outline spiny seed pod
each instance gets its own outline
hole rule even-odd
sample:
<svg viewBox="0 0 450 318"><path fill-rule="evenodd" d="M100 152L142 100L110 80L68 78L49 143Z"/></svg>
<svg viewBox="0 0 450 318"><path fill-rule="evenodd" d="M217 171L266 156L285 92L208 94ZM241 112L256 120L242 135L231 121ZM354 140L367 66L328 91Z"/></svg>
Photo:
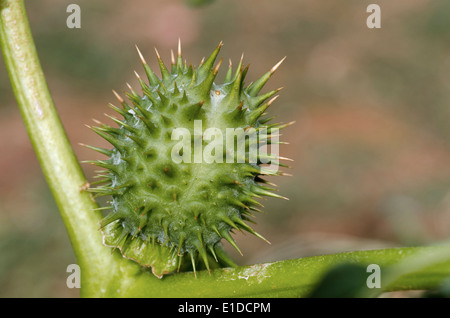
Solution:
<svg viewBox="0 0 450 318"><path fill-rule="evenodd" d="M261 148L278 147L278 130L290 124L277 124L265 125L270 119L264 118L265 112L277 96L278 89L259 95L262 88L283 60L256 81L245 87L244 80L248 67L244 68L241 59L234 74L231 61L223 83L219 84L214 83L222 61L214 64L222 43L196 68L183 61L179 42L177 58L172 52L172 64L169 71L156 51L162 78L157 77L148 65L138 49L148 80L148 85L136 72L142 91L142 97L129 84L128 103L113 90L122 107L109 106L124 118L109 117L117 124L118 128L102 124L91 129L110 143L113 149L90 148L108 156L109 159L89 162L105 169L98 176L100 186L88 189L97 196L107 195L113 197L108 208L112 210L101 222L105 245L120 249L123 256L133 260L145 267L150 267L157 277L179 270L195 270L201 267L208 269L223 266L236 266L222 248L221 240L225 239L241 253L231 234L234 230L245 231L264 239L247 224L259 204L255 199L263 196L282 197L274 193L262 176L285 174L278 170L280 159L285 159L273 153L263 152Z"/></svg>

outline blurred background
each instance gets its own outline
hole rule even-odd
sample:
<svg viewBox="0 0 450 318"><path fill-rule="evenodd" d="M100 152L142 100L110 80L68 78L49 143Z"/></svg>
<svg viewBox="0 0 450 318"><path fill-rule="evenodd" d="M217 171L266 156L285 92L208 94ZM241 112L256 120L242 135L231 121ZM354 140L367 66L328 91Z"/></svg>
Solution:
<svg viewBox="0 0 450 318"><path fill-rule="evenodd" d="M178 38L182 40L183 56L195 65L221 41L225 43L220 55L237 63L242 53L250 67L246 82L253 81L286 55L286 60L266 86L266 90L285 87L271 111L281 123L295 120L296 124L284 130L282 140L290 143L281 147L281 155L295 160L286 172L294 176L272 178L282 195L289 197L289 201L274 199L264 200L266 214L258 215L255 229L271 241L271 245L249 235L235 234L244 256L239 255L225 244L231 255L239 265L354 250L426 244L448 238L450 218L450 2L445 0L314 1L310 0L218 0L212 1L190 0L76 1L26 0L26 4L40 59L61 118L79 160L100 158L97 154L78 145L82 143L104 147L104 141L83 125L92 123L92 117L108 122L103 113L113 113L106 105L114 100L111 90L126 90L126 82L137 86L133 70L143 73L134 45L138 45L152 68L158 70L153 48L157 47L166 63L170 63L170 49L176 49ZM14 99L4 65L0 56L0 297L78 297L80 291L66 288L67 266L76 262L70 243L27 136ZM81 29L68 29L66 8L71 2L81 6ZM381 6L381 29L368 29L366 8L372 2ZM83 164L88 180L92 180L93 169Z"/></svg>

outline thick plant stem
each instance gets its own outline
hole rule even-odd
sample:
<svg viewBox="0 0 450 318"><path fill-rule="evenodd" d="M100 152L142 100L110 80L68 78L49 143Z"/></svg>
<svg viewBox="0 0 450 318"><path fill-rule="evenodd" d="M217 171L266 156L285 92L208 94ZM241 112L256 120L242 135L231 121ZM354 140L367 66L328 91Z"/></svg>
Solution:
<svg viewBox="0 0 450 318"><path fill-rule="evenodd" d="M101 245L101 237L98 229L99 225L100 213L93 211L97 206L85 190L87 182L72 149L56 111L41 68L30 29L23 0L0 0L0 42L4 58L11 82L28 134L38 158L47 182L52 192L69 235L78 262L82 269L82 276L90 276L88 272L98 270L95 265L108 260L111 256L107 249Z"/></svg>
<svg viewBox="0 0 450 318"><path fill-rule="evenodd" d="M160 280L147 273L137 271L130 276L132 271L125 270L119 281L111 282L109 290L95 292L90 296L123 297L214 297L222 298L235 297L308 297L317 283L327 271L336 265L344 263L349 263L364 266L371 264L378 264L381 269L381 288L371 289L367 286L366 297L375 297L384 292L402 290L425 290L434 288L450 275L450 246L438 246L397 248L350 252L318 256L231 268L226 268L213 270L210 274L206 271L199 271L196 278L192 272L169 275ZM359 282L364 286L366 281Z"/></svg>

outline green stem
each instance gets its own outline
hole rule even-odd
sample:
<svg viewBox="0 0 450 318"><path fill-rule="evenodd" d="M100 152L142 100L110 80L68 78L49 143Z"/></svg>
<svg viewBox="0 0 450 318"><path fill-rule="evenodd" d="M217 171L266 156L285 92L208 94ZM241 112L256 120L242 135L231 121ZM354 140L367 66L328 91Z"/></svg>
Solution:
<svg viewBox="0 0 450 318"><path fill-rule="evenodd" d="M136 270L124 269L122 276L103 291L98 290L89 296L124 297L217 297L221 298L232 297L307 297L311 291L324 274L335 265L342 263L351 263L366 266L370 264L376 264L380 266L381 272L382 289L374 290L368 290L367 294L375 296L382 292L400 290L424 290L434 288L450 275L450 250L448 246L428 246L430 247L397 248L340 253L330 255L318 256L233 268L216 269L209 273L205 271L198 272L196 277L190 272L165 276L161 281L148 273ZM418 256L422 260L430 259L433 261L419 264L411 264L416 261Z"/></svg>
<svg viewBox="0 0 450 318"><path fill-rule="evenodd" d="M38 58L29 25L23 0L0 0L0 44L13 89L30 139L32 143L47 182L52 192L69 235L78 262L84 273L91 271L99 271L93 265L111 258L107 249L101 245L101 237L98 230L100 214L93 211L97 206L88 193L82 189L86 187L87 182L71 147L55 108Z"/></svg>

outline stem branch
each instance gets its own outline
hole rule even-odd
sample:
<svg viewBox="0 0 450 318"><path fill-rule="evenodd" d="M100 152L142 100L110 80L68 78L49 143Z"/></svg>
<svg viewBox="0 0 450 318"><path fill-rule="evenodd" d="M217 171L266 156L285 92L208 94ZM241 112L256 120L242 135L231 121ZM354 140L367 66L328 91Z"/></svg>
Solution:
<svg viewBox="0 0 450 318"><path fill-rule="evenodd" d="M107 260L108 251L101 243L101 237L97 227L101 214L93 211L97 206L88 193L82 190L87 183L86 179L72 149L57 113L42 70L40 64L30 29L23 0L0 0L0 44L14 93L26 128L47 182L53 195L69 235L78 263L85 272L95 270L94 266L101 260Z"/></svg>

